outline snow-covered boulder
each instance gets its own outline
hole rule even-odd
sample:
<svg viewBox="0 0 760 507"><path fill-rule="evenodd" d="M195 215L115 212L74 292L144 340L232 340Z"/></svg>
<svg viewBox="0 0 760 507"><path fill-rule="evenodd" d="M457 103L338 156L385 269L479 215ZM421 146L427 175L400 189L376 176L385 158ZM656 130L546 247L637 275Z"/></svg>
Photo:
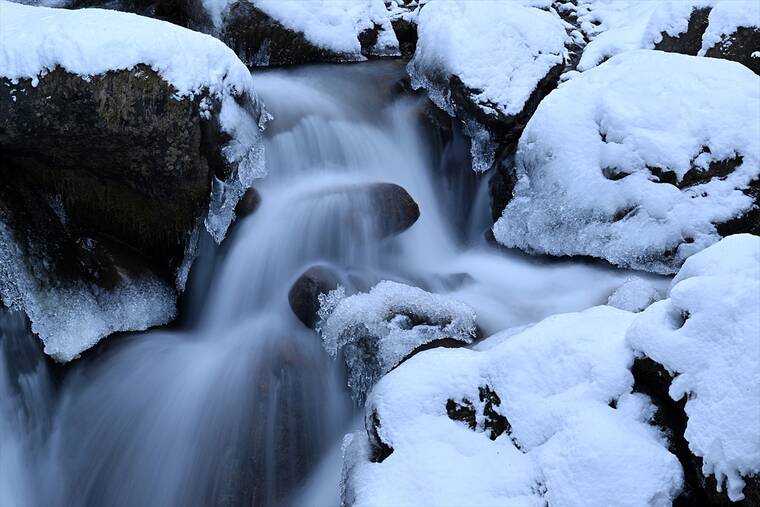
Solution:
<svg viewBox="0 0 760 507"><path fill-rule="evenodd" d="M471 140L472 166L475 171L485 171L493 165L498 152L516 142L522 129L539 102L556 84L563 67L566 31L558 15L532 6L540 2L526 0L504 2L485 0L452 0L448 1L431 1L421 8L417 17L418 37L416 51L408 69L414 88L424 88L432 101L440 108L463 122L465 132Z"/></svg>
<svg viewBox="0 0 760 507"><path fill-rule="evenodd" d="M2 1L0 7L0 149L3 153L0 195L0 251L0 293L5 304L25 310L49 354L60 361L72 360L103 337L116 331L140 329L167 322L174 317L176 292L183 289L202 222L219 242L234 217L234 207L246 188L265 172L260 131L266 116L257 101L249 71L230 49L214 38L164 22L120 12L91 9L73 11L21 5Z"/></svg>
<svg viewBox="0 0 760 507"><path fill-rule="evenodd" d="M646 386L667 405L667 396L679 403L676 408L684 413L685 429L669 428L675 438L685 438L691 455L683 466L694 468L712 505L723 504L726 495L734 502L744 499L760 500L760 423L760 320L760 237L743 234L731 236L687 259L672 283L668 299L655 303L636 318L627 334L627 340L636 351L662 368L661 378L642 369L636 381Z"/></svg>
<svg viewBox="0 0 760 507"><path fill-rule="evenodd" d="M320 296L320 321L317 326L325 348L332 357L343 354L348 370L348 385L355 401L362 403L369 391L379 378L415 353L426 348L441 346L457 346L471 343L476 335L475 312L467 305L440 295L430 293L418 288L390 281L382 281L367 292L346 297L342 287Z"/></svg>
<svg viewBox="0 0 760 507"><path fill-rule="evenodd" d="M581 0L577 6L571 4L566 7L576 12L578 29L590 40L584 51L577 70L585 71L622 52L639 49L654 49L685 54L722 58L738 61L760 74L760 59L751 55L760 49L760 4L752 0L669 0L653 2L643 2L635 0Z"/></svg>
<svg viewBox="0 0 760 507"><path fill-rule="evenodd" d="M371 56L395 56L399 54L398 42L392 28L389 15L382 0L311 0L304 2L295 2L276 0L203 0L221 38L250 66L285 65L328 61L332 62L361 61Z"/></svg>
<svg viewBox="0 0 760 507"><path fill-rule="evenodd" d="M688 256L701 250L730 233L757 231L760 159L760 77L736 62L639 49L624 53L569 80L544 99L522 135L516 157L518 181L512 199L493 228L495 238L503 245L554 255L587 255L605 259L614 264L662 273L674 273Z"/></svg>
<svg viewBox="0 0 760 507"><path fill-rule="evenodd" d="M344 444L343 501L345 505L439 505L614 506L670 505L681 489L682 469L658 430L647 422L654 408L644 396L630 393L633 381L629 368L634 355L625 342L625 334L634 314L608 307L596 307L583 312L553 316L526 329L496 334L471 349L434 349L417 354L381 379L368 397L366 409L366 431L349 436Z"/></svg>
<svg viewBox="0 0 760 507"><path fill-rule="evenodd" d="M249 66L271 66L323 62L346 62L363 61L368 57L399 56L399 47L388 12L382 0L308 0L302 1L264 0L13 0L28 3L75 9L93 7L119 10L157 18L217 36L235 51L241 60Z"/></svg>
<svg viewBox="0 0 760 507"><path fill-rule="evenodd" d="M609 296L607 304L613 307L632 312L640 312L656 301L662 299L660 292L654 284L640 277L632 277L627 280Z"/></svg>

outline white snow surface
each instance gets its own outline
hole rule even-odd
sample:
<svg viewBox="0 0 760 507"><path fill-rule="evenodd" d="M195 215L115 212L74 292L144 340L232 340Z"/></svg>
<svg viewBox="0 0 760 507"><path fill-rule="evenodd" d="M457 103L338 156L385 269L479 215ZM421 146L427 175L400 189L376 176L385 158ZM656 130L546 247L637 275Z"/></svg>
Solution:
<svg viewBox="0 0 760 507"><path fill-rule="evenodd" d="M724 0L717 3L710 13L708 19L709 23L702 39L702 47L698 55L703 56L706 51L722 42L725 36L732 34L740 27L754 28L760 30L760 2L753 0Z"/></svg>
<svg viewBox="0 0 760 507"><path fill-rule="evenodd" d="M634 321L627 335L628 342L637 350L661 364L675 376L669 391L674 401L686 397L685 409L688 419L685 437L692 452L704 460L703 471L704 475L715 474L720 492L725 478L729 498L734 502L743 499L744 476L760 473L760 409L760 262L760 237L744 234L728 237L688 259L673 282L668 299L653 304Z"/></svg>
<svg viewBox="0 0 760 507"><path fill-rule="evenodd" d="M484 113L490 115L514 115L520 113L539 82L555 66L563 63L566 32L558 15L530 6L538 3L529 1L450 0L444 1L431 1L421 8L417 17L418 39L415 55L408 68L413 87L423 87L436 105L453 116L454 108L448 89L449 76L457 76L466 87L476 91L471 98ZM493 155L487 155L489 139L479 139L473 134L473 169L480 171L490 168ZM474 125L468 128L472 131L482 131L481 127Z"/></svg>
<svg viewBox="0 0 760 507"><path fill-rule="evenodd" d="M376 52L383 55L399 55L398 43L390 22L390 13L386 10L383 0L311 0L305 1L261 0L249 0L253 5L286 27L297 32L302 32L308 41L319 47L343 54L349 59L360 61L366 59L361 53L361 46L357 36L362 32L379 24L380 30ZM217 27L222 26L225 9L234 2L230 0L203 0L203 4Z"/></svg>
<svg viewBox="0 0 760 507"><path fill-rule="evenodd" d="M476 334L475 313L469 306L447 297L427 292L419 288L391 281L381 281L368 292L345 297L342 288L320 296L320 321L317 327L322 338L324 347L331 356L335 357L340 349L362 337L370 337L377 342L378 371L359 371L363 369L370 370L371 366L364 364L362 353L358 358L348 357L350 373L349 383L355 392L358 388L361 392L360 400L380 375L387 373L418 347L435 340L449 338L470 344ZM356 373L365 378L351 381Z"/></svg>
<svg viewBox="0 0 760 507"><path fill-rule="evenodd" d="M742 192L760 172L760 77L736 62L646 50L626 52L562 84L542 101L520 138L516 158L518 181L512 199L493 228L496 239L507 246L557 255L588 255L606 259L614 264L661 273L674 273L686 258L720 239L714 225L741 215L753 206L753 200ZM679 181L691 167L706 169L710 162L734 159L738 156L743 160L728 176L681 188L657 181L650 167L674 172Z"/></svg>
<svg viewBox="0 0 760 507"><path fill-rule="evenodd" d="M640 277L631 277L617 289L609 298L607 304L613 307L632 312L639 312L645 309L652 303L662 299L660 292L654 284Z"/></svg>
<svg viewBox="0 0 760 507"><path fill-rule="evenodd" d="M675 37L687 31L690 16L693 10L705 8L711 9L708 19L708 26L703 36L701 49L695 48L702 57L707 50L722 41L723 37L732 33L739 27L760 27L760 4L754 0L674 0L652 1L628 0L581 0L576 10L581 31L591 40L584 50L577 70L585 71L598 65L608 58L627 51L639 49L653 49L662 39L662 33Z"/></svg>
<svg viewBox="0 0 760 507"><path fill-rule="evenodd" d="M367 401L367 418L376 413L379 420L378 435L394 451L380 463L369 462L367 436L357 433L345 443L344 490L357 505L475 505L568 506L611 505L622 506L668 506L681 489L682 469L656 428L647 423L654 409L644 396L631 393L633 380L629 370L634 356L623 338L634 314L609 307L595 307L580 313L556 315L526 329L492 336L497 345L476 351L467 349L433 349L414 356L381 379ZM492 440L483 428L484 405L479 398L479 388L489 386L502 401L494 408L508 419L512 431ZM470 400L478 412L476 430L447 416L447 400ZM607 405L617 399L617 409Z"/></svg>

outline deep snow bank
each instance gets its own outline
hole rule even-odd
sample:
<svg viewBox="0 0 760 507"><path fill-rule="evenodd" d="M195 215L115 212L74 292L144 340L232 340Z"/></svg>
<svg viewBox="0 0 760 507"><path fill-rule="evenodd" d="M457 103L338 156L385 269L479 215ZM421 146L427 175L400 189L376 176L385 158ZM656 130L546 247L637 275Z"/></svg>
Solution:
<svg viewBox="0 0 760 507"><path fill-rule="evenodd" d="M617 265L673 274L687 257L719 240L723 229L756 227L752 219L745 223L739 221L757 206L756 188L760 170L760 77L735 62L642 50L624 53L566 82L544 99L521 136L516 158L518 180L513 198L494 227L494 236L503 245L556 255L587 255L603 258Z"/></svg>

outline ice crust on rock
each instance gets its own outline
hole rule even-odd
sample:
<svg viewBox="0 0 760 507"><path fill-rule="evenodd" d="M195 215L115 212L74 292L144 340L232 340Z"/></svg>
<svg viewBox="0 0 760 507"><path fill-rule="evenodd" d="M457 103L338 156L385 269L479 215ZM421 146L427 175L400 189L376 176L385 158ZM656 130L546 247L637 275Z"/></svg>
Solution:
<svg viewBox="0 0 760 507"><path fill-rule="evenodd" d="M705 476L715 474L719 492L725 479L728 496L733 501L743 500L744 476L760 474L760 426L756 423L760 414L760 250L760 237L742 234L728 237L688 259L672 282L668 299L655 303L635 319L627 334L627 340L634 349L664 366L675 378L670 388L670 396L676 401L686 397L685 411L688 417L685 437L693 454L703 458L703 472Z"/></svg>
<svg viewBox="0 0 760 507"><path fill-rule="evenodd" d="M260 10L277 21L290 30L303 33L307 40L316 46L351 57L359 62L367 59L362 55L359 35L365 30L378 28L378 40L374 50L380 55L399 55L398 44L390 20L390 14L386 9L383 0L310 0L306 2L274 0L247 0ZM234 0L203 0L203 4L217 27L222 25L225 10L232 4Z"/></svg>
<svg viewBox="0 0 760 507"><path fill-rule="evenodd" d="M346 297L341 287L325 295L320 295L320 321L317 326L327 352L334 357L343 352L349 371L349 385L355 400L361 401L380 376L391 370L418 347L437 340L452 339L466 344L471 343L476 334L475 313L469 306L441 295L433 294L418 288L391 281L381 281L367 293L361 293Z"/></svg>
<svg viewBox="0 0 760 507"><path fill-rule="evenodd" d="M407 65L413 88L424 88L430 98L439 108L454 116L457 105L451 95L450 78L455 75L470 94L470 99L483 114L491 116L513 116L521 112L538 83L556 66L563 62L566 33L563 25L556 15L532 6L542 6L547 3L526 0L503 2L484 0L453 0L441 2L432 1L423 6L417 15L418 41L413 60ZM487 131L471 119L467 128L472 141L473 169L480 172L488 169L493 161L493 147Z"/></svg>
<svg viewBox="0 0 760 507"><path fill-rule="evenodd" d="M32 324L32 330L44 342L44 352L59 362L66 362L76 358L85 350L93 346L103 337L119 331L142 330L169 322L174 318L176 310L176 296L174 290L163 281L152 275L147 274L138 279L123 278L113 289L105 290L93 284L82 283L51 286L48 280L42 280L28 266L21 251L8 228L0 221L0 302L12 309L25 311Z"/></svg>
<svg viewBox="0 0 760 507"><path fill-rule="evenodd" d="M744 214L756 204L744 191L760 174L760 77L736 62L639 49L622 54L562 84L543 100L521 136L516 157L518 179L513 198L493 228L496 239L503 245L555 255L588 255L608 260L614 264L662 273L675 273L686 258L721 239L715 226Z"/></svg>
<svg viewBox="0 0 760 507"><path fill-rule="evenodd" d="M356 433L344 449L344 501L348 498L356 505L548 505L585 507L591 505L669 506L682 487L682 470L659 431L648 424L654 408L645 396L631 393L633 379L629 369L634 357L623 337L634 315L611 307L596 307L580 313L557 315L519 331L495 335L484 342L496 341L493 347L428 350L416 355L383 377L368 397L366 412L368 428L393 451L380 461L374 456L366 434ZM479 393L488 386L501 400L491 408L507 419L506 431L493 440L483 428L486 415ZM468 401L477 414L475 428L449 417L448 408L452 401L466 406Z"/></svg>

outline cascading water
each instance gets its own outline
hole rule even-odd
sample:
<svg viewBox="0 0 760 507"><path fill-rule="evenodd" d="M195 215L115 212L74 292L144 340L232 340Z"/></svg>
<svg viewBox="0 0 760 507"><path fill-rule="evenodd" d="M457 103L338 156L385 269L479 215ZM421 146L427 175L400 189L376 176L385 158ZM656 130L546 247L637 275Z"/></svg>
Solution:
<svg viewBox="0 0 760 507"><path fill-rule="evenodd" d="M456 131L444 149L424 128L421 98L395 94L395 85L405 73L401 63L386 62L344 66L318 66L257 74L258 91L275 118L267 130L266 153L269 176L257 186L262 202L257 212L236 224L223 248L214 250L207 239L192 274L181 326L112 338L105 345L52 377L21 317L3 313L0 327L0 505L326 505L338 503L339 442L355 418L340 365L329 360L315 333L302 325L289 308L287 292L298 275L315 263L328 264L350 274L362 288L390 278L463 300L477 310L479 326L487 333L535 321L553 313L577 310L601 303L626 276L624 272L572 262L547 262L493 249L482 238L488 219L486 183L471 176L466 158L467 146ZM411 229L393 238L377 233L384 216L361 189L379 182L395 183L406 189L420 206L420 218Z"/></svg>

